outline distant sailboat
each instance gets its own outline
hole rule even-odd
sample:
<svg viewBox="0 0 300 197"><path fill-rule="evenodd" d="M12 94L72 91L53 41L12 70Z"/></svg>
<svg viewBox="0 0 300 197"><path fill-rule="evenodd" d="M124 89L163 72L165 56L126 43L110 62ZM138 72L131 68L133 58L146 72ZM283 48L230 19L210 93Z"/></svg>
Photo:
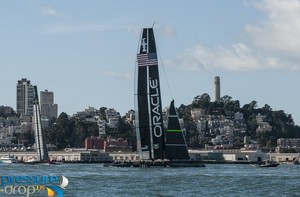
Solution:
<svg viewBox="0 0 300 197"><path fill-rule="evenodd" d="M49 162L49 158L48 151L45 140L45 136L43 131L42 129L41 122L40 109L38 95L37 86L34 86L35 93L34 102L34 106L33 104L34 110L34 114L33 116L34 128L35 146L37 154L37 158L30 158L26 161L24 162L27 163L33 164L36 163L44 163Z"/></svg>
<svg viewBox="0 0 300 197"><path fill-rule="evenodd" d="M45 136L45 135L42 129L41 122L40 109L38 95L37 86L34 86L35 91L34 108L34 118L35 138L37 154L37 159L40 161L48 161L49 159L48 150L46 145Z"/></svg>

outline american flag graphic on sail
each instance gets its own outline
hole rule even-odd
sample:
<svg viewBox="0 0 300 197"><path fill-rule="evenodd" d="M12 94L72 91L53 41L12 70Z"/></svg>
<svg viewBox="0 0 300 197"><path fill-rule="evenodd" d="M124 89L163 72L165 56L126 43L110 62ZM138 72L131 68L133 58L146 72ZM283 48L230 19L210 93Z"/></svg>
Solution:
<svg viewBox="0 0 300 197"><path fill-rule="evenodd" d="M141 54L137 54L137 59L139 67L140 66L147 66L158 65L157 57L156 53L143 53Z"/></svg>

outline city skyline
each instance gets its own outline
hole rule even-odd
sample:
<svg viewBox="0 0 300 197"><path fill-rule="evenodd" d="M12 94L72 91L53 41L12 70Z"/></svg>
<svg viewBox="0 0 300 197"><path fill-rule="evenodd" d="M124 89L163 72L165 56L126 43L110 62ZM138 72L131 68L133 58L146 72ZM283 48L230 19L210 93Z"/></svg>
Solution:
<svg viewBox="0 0 300 197"><path fill-rule="evenodd" d="M208 93L213 101L214 97L214 76L221 76L221 97L228 94L234 100L239 100L242 106L256 100L259 108L267 104L274 110L284 110L286 114L291 114L296 124L300 125L300 113L296 103L300 98L300 91L296 88L300 80L298 76L300 68L299 61L300 42L298 41L300 9L300 0L279 1L275 0L251 1L202 1L192 0L188 2L172 0L161 1L133 0L129 3L116 1L91 1L84 3L69 1L59 1L43 2L32 0L26 0L19 2L0 2L0 60L2 92L0 98L0 105L10 106L16 109L16 81L26 77L41 90L48 89L55 93L55 101L59 106L59 113L64 112L71 115L90 106L98 108L103 107L114 108L123 115L129 110L134 108L134 77L137 48L140 32L143 27L151 27L154 23L154 31L158 49L162 91L163 107L167 106L171 99L175 99L175 105L190 104L195 96Z"/></svg>

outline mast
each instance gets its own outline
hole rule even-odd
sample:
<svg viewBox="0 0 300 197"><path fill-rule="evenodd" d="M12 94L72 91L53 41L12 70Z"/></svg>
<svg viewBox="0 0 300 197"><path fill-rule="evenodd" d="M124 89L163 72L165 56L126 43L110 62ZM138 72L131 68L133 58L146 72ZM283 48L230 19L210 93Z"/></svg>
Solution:
<svg viewBox="0 0 300 197"><path fill-rule="evenodd" d="M39 102L38 95L37 86L34 86L35 93L34 102L34 130L36 149L37 153L37 157L38 161L45 161L49 160L48 152L45 141L45 137L41 126L41 120Z"/></svg>
<svg viewBox="0 0 300 197"><path fill-rule="evenodd" d="M175 108L174 101L172 99L169 110L168 124L166 134L165 155L166 159L171 159L169 160L176 159L190 159L184 135L180 125L178 115Z"/></svg>
<svg viewBox="0 0 300 197"><path fill-rule="evenodd" d="M135 123L137 139L137 146L139 150L141 159L144 160L149 160L164 159L164 135L162 111L159 74L157 56L155 40L153 30L152 28L143 28L141 36L139 46L139 50L137 56L137 68L135 100L135 105L136 117Z"/></svg>

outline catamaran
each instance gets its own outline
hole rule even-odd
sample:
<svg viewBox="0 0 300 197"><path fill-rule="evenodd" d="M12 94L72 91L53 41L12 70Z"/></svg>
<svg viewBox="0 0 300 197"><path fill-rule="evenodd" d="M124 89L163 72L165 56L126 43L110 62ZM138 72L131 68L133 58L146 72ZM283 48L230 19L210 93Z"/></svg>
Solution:
<svg viewBox="0 0 300 197"><path fill-rule="evenodd" d="M188 151L187 146L183 132L180 126L178 117L173 100L171 101L168 118L168 127L166 131L164 128L160 84L157 54L153 28L145 28L142 30L137 57L135 84L135 127L137 139L137 149L139 153L140 160L140 164L133 164L137 166L149 167L154 166L189 167L204 167L204 165L198 162L191 161ZM123 166L131 165L127 163Z"/></svg>
<svg viewBox="0 0 300 197"><path fill-rule="evenodd" d="M46 144L45 135L41 125L41 119L39 101L37 87L38 86L34 86L35 93L34 102L34 106L33 104L34 110L33 120L34 122L34 131L35 143L36 153L37 153L36 157L30 157L23 163L28 164L37 164L41 163L46 164L57 164L56 162L52 161L49 160L48 148L47 148Z"/></svg>

